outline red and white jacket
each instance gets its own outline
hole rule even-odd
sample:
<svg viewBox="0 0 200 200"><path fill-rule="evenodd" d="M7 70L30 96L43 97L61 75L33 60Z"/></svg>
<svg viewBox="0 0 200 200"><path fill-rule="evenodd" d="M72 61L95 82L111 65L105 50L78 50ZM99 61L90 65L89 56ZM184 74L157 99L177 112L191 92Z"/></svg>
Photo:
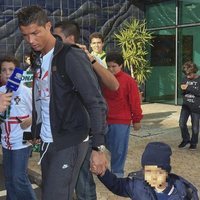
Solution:
<svg viewBox="0 0 200 200"><path fill-rule="evenodd" d="M20 126L20 122L16 119L18 118L21 120L23 120L31 116L32 112L32 94L31 89L27 87L22 84L21 83L18 89L19 90L13 92L12 100L11 101L10 114L9 118L6 119L4 123L1 124L2 134L1 133L1 138L2 146L7 149L13 150L20 149L24 148L31 144L28 143L24 144L23 143L23 132L26 131L30 132L30 126L28 129L22 130ZM7 87L4 86L0 87L0 92L4 93L6 92L6 88Z"/></svg>

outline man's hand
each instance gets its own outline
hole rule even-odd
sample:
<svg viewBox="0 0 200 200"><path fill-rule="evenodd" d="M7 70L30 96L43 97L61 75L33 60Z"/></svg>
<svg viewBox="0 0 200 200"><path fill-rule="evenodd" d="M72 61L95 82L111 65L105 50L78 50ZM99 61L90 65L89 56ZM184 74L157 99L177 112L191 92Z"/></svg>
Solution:
<svg viewBox="0 0 200 200"><path fill-rule="evenodd" d="M0 112L4 112L11 103L12 95L12 93L4 93L6 94L0 93Z"/></svg>
<svg viewBox="0 0 200 200"><path fill-rule="evenodd" d="M141 123L134 123L133 126L134 130L136 131L140 129L141 127Z"/></svg>
<svg viewBox="0 0 200 200"><path fill-rule="evenodd" d="M188 86L187 84L181 84L181 88L182 90L186 90Z"/></svg>
<svg viewBox="0 0 200 200"><path fill-rule="evenodd" d="M106 153L105 152L95 151L93 150L91 155L90 162L90 170L97 175L102 175L100 176L104 175L105 172L108 167L108 161L106 155Z"/></svg>
<svg viewBox="0 0 200 200"><path fill-rule="evenodd" d="M90 53L87 48L86 45L84 45L76 43L76 45L84 51L85 51L85 52L87 55L90 61L93 61L94 59L94 58Z"/></svg>
<svg viewBox="0 0 200 200"><path fill-rule="evenodd" d="M99 61L100 60L96 60L98 58L96 58L92 55L90 53L85 45L79 44L75 44L81 48L86 53L91 63L92 62L95 60L98 61L94 63L93 62L92 66L94 70L98 75L100 77L101 81L103 84L104 85L109 89L113 91L116 91L119 87L119 83L113 74L102 65Z"/></svg>

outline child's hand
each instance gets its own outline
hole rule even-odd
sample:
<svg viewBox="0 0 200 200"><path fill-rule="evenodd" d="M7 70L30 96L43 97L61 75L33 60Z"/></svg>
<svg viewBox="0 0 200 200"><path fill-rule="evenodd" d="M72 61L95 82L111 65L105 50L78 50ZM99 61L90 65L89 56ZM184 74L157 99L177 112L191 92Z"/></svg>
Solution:
<svg viewBox="0 0 200 200"><path fill-rule="evenodd" d="M140 129L141 127L141 123L134 123L133 126L134 130L136 131Z"/></svg>
<svg viewBox="0 0 200 200"><path fill-rule="evenodd" d="M21 129L23 129L23 130L28 128L32 123L32 117L28 117L30 118L27 118L23 120L22 121L20 124Z"/></svg>
<svg viewBox="0 0 200 200"><path fill-rule="evenodd" d="M34 140L29 140L29 142L33 145L41 144L41 139L32 139Z"/></svg>
<svg viewBox="0 0 200 200"><path fill-rule="evenodd" d="M182 90L186 90L188 86L187 84L181 84L181 88Z"/></svg>

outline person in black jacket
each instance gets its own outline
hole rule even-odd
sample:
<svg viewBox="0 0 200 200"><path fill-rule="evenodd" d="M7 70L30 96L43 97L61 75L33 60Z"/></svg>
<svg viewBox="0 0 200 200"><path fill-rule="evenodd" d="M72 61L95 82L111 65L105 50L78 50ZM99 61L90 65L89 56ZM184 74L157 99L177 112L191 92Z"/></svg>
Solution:
<svg viewBox="0 0 200 200"><path fill-rule="evenodd" d="M146 147L142 156L141 163L143 170L135 173L131 173L128 177L124 178L119 178L111 172L108 169L103 176L99 175L98 177L103 184L111 191L117 195L130 198L134 200L189 200L199 200L197 193L197 189L189 182L180 176L170 173L171 169L170 161L170 157L172 153L170 146L162 142L150 142Z"/></svg>
<svg viewBox="0 0 200 200"><path fill-rule="evenodd" d="M60 21L56 23L53 30L54 36L58 36L61 37L62 41L67 44L76 45L85 51L92 64L93 69L96 74L98 78L100 86L101 85L103 85L113 91L115 91L119 88L119 84L117 80L112 73L108 71L105 67L100 64L102 61L98 58L91 55L87 49L86 46L78 43L80 35L80 30L79 26L76 22L69 20L63 20L65 21ZM90 170L90 157L93 150L91 144L92 139L92 135L90 135L89 146L86 156L82 165L80 169L79 174L77 181L75 191L77 200L85 200L83 199L91 200L95 200L97 199L96 190L96 185L91 171Z"/></svg>
<svg viewBox="0 0 200 200"><path fill-rule="evenodd" d="M183 66L183 70L182 70L185 75L185 76L182 81L181 86L182 94L183 98L183 102L180 115L179 121L179 125L181 132L182 137L182 141L179 145L178 147L180 148L184 148L188 146L190 144L189 150L196 150L198 142L199 129L200 111L200 77L197 73L198 69L195 63L188 61ZM190 140L190 135L188 130L187 123L189 116L191 117L192 131L192 136Z"/></svg>
<svg viewBox="0 0 200 200"><path fill-rule="evenodd" d="M80 168L88 148L88 135L90 128L93 135L92 142L92 147L98 149L103 148L105 143L104 138L106 130L106 114L107 108L103 98L95 75L92 69L91 63L85 53L80 49L69 45L65 45L51 34L51 24L44 10L37 6L29 6L21 9L17 14L19 27L24 38L35 52L38 52L34 62L36 66L33 66L34 70L33 91L33 121L32 130L35 139L40 136L42 142L41 147L41 156L42 186L42 200L53 200L57 199L62 200L71 200ZM97 168L98 173L104 174L108 163L104 152L100 151L94 151L91 156L91 165Z"/></svg>

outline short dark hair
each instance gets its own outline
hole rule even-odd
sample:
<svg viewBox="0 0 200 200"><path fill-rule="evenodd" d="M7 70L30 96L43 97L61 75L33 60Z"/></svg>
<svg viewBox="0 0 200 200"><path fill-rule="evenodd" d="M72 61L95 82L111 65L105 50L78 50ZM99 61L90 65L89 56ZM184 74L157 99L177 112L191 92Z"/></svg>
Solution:
<svg viewBox="0 0 200 200"><path fill-rule="evenodd" d="M114 62L118 64L119 65L123 65L124 63L124 59L121 53L119 52L114 51L106 53L106 62Z"/></svg>
<svg viewBox="0 0 200 200"><path fill-rule="evenodd" d="M103 44L104 40L103 35L102 34L98 32L96 32L92 33L89 37L89 40L91 44L91 40L94 38L100 38Z"/></svg>
<svg viewBox="0 0 200 200"><path fill-rule="evenodd" d="M20 67L20 64L17 58L14 57L16 56L6 55L0 59L0 70L2 66L3 61L4 62L12 62L16 67Z"/></svg>
<svg viewBox="0 0 200 200"><path fill-rule="evenodd" d="M196 65L196 64L191 61L187 61L187 62L183 64L182 72L186 75L188 75L192 73L197 73L198 69Z"/></svg>
<svg viewBox="0 0 200 200"><path fill-rule="evenodd" d="M18 25L21 26L27 26L31 24L35 23L40 26L45 26L46 23L50 21L46 13L41 7L37 6L33 5L35 6L29 6L21 8L17 14L18 20Z"/></svg>
<svg viewBox="0 0 200 200"><path fill-rule="evenodd" d="M74 21L68 20L64 20L66 21L60 21L55 24L54 28L61 28L63 33L65 36L66 37L71 36L69 35L73 35L75 39L76 44L79 40L80 34L80 29L78 23L77 23Z"/></svg>

